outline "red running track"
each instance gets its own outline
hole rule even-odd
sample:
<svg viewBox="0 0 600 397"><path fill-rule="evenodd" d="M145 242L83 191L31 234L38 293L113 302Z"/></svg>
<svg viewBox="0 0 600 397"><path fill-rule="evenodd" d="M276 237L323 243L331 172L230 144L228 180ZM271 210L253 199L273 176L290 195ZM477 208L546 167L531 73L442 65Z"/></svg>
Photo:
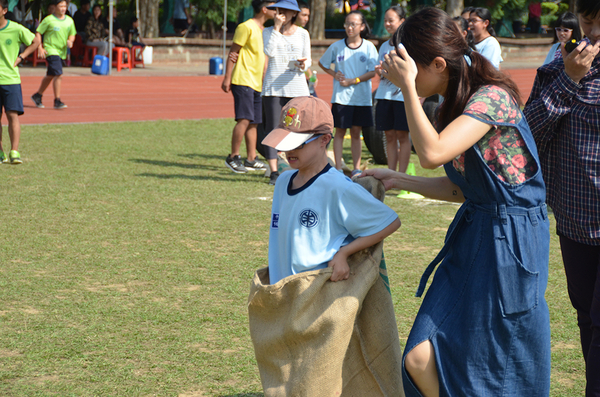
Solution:
<svg viewBox="0 0 600 397"><path fill-rule="evenodd" d="M53 99L52 87L49 87L44 96L45 109L37 109L29 98L37 89L42 77L22 76L22 88L26 113L20 117L21 124L48 124L154 120L163 119L199 119L234 118L233 101L231 93L226 94L221 89L222 76L91 76L64 76L62 82L62 100L68 105L68 109L58 110L52 109ZM516 69L507 71L517 83L525 100L529 95L535 75L535 69ZM319 75L318 94L322 99L329 101L332 93L333 79L324 73ZM1 122L6 125L6 119L4 115Z"/></svg>

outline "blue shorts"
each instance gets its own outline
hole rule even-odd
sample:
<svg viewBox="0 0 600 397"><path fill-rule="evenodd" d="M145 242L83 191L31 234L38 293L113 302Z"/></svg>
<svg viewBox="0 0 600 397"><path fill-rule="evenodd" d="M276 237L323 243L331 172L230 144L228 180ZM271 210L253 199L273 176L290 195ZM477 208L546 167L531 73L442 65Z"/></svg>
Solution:
<svg viewBox="0 0 600 397"><path fill-rule="evenodd" d="M235 120L245 119L249 120L253 124L258 124L262 123L262 103L261 92L256 91L249 87L231 84L231 91L234 97Z"/></svg>
<svg viewBox="0 0 600 397"><path fill-rule="evenodd" d="M55 55L50 55L52 56L47 56L46 60L47 62L47 76L59 76L63 74L62 65L62 60L59 56Z"/></svg>
<svg viewBox="0 0 600 397"><path fill-rule="evenodd" d="M334 120L334 127L346 129L354 126L369 127L373 126L372 106L364 106L342 105L333 102L332 107L332 112Z"/></svg>
<svg viewBox="0 0 600 397"><path fill-rule="evenodd" d="M382 99L378 99L376 107L376 129L382 131L396 130L401 131L408 131L409 129L406 115L405 106L403 101L395 101Z"/></svg>
<svg viewBox="0 0 600 397"><path fill-rule="evenodd" d="M0 85L0 112L3 107L5 112L12 111L16 112L18 115L22 115L24 112L22 95L21 84L14 84L12 85Z"/></svg>

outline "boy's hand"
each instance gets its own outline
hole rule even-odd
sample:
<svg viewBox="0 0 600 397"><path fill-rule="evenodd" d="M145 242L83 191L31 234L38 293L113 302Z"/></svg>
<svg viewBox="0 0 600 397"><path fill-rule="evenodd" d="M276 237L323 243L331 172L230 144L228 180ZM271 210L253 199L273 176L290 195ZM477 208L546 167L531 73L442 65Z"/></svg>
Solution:
<svg viewBox="0 0 600 397"><path fill-rule="evenodd" d="M14 63L14 67L18 67L16 66L19 65L21 63L22 59L21 55L19 55L15 61Z"/></svg>
<svg viewBox="0 0 600 397"><path fill-rule="evenodd" d="M347 261L347 257L341 248L334 256L330 262L328 263L328 267L333 267L333 272L330 278L330 280L334 282L348 279L350 274L349 267Z"/></svg>
<svg viewBox="0 0 600 397"><path fill-rule="evenodd" d="M47 51L41 46L39 47L38 48L38 57L42 59L45 59L47 54Z"/></svg>
<svg viewBox="0 0 600 397"><path fill-rule="evenodd" d="M221 86L222 90L226 93L229 93L230 91L231 85L231 81L227 79L224 79Z"/></svg>
<svg viewBox="0 0 600 397"><path fill-rule="evenodd" d="M345 75L340 71L339 70L336 74L335 72L335 79L341 82L345 79Z"/></svg>
<svg viewBox="0 0 600 397"><path fill-rule="evenodd" d="M73 41L71 41L67 40L67 46L70 50L73 46Z"/></svg>

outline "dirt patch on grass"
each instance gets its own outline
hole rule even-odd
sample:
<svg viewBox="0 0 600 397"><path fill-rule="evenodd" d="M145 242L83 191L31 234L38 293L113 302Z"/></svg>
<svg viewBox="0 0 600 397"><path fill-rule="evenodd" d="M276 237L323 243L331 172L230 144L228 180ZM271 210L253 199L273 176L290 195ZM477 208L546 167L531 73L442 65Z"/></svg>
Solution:
<svg viewBox="0 0 600 397"><path fill-rule="evenodd" d="M4 349L0 349L0 358L5 358L18 357L23 355L20 352L16 351L8 350Z"/></svg>

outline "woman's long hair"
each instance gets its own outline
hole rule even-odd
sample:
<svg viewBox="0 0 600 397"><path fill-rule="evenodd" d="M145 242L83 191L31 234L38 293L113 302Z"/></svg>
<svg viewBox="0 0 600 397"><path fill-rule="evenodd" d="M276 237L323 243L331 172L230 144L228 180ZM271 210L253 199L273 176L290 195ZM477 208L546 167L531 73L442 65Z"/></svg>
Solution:
<svg viewBox="0 0 600 397"><path fill-rule="evenodd" d="M495 85L505 89L520 106L522 103L517 85L506 75L498 70L486 59L478 53L471 50L455 23L444 11L430 7L421 10L408 18L393 36L391 44L395 46L398 53L398 45L402 43L410 56L415 62L423 67L428 67L436 57L441 57L445 60L449 74L447 90L443 95L445 99L439 110L438 129L442 130L462 113L470 97L481 87L487 85ZM470 57L471 65L466 61Z"/></svg>
<svg viewBox="0 0 600 397"><path fill-rule="evenodd" d="M349 13L346 17L346 18L351 15L355 14L360 16L361 20L365 27L360 33L360 37L364 39L366 39L370 36L371 32L370 26L368 24L364 15L361 11L357 10L354 10Z"/></svg>
<svg viewBox="0 0 600 397"><path fill-rule="evenodd" d="M488 21L487 31L491 36L496 37L496 33L492 26L491 14L489 10L487 8L479 7L475 7L471 12L471 14L475 14L476 15L484 21Z"/></svg>
<svg viewBox="0 0 600 397"><path fill-rule="evenodd" d="M556 22L555 27L561 27L572 29L572 34L571 39L574 39L579 42L582 38L581 29L579 23L578 17L574 14L570 12L565 12L559 16ZM554 32L554 39L553 43L557 43L559 40L555 30Z"/></svg>

